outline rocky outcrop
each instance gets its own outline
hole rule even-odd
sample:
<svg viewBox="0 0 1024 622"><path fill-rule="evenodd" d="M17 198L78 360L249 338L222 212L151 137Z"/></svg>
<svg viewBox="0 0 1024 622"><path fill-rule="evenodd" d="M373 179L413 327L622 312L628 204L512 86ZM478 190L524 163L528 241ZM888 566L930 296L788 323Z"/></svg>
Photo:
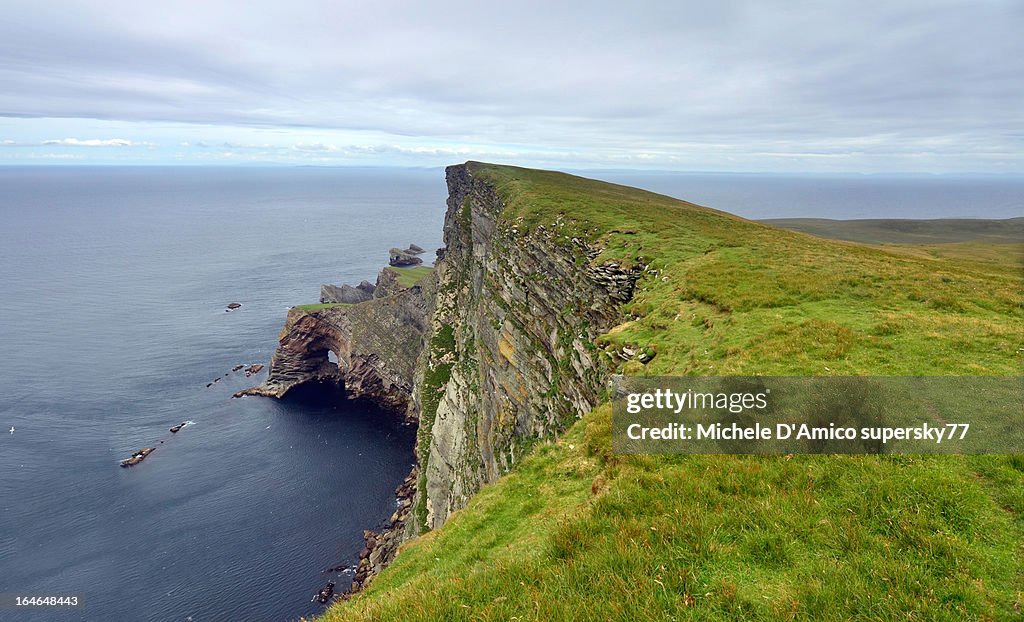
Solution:
<svg viewBox="0 0 1024 622"><path fill-rule="evenodd" d="M378 276L374 297L386 297L404 289L400 282L398 273L394 270L388 269L383 269Z"/></svg>
<svg viewBox="0 0 1024 622"><path fill-rule="evenodd" d="M422 259L416 256L416 253L396 248L392 248L389 252L389 265L394 266L415 266L422 263Z"/></svg>
<svg viewBox="0 0 1024 622"><path fill-rule="evenodd" d="M321 285L320 303L335 303L356 304L367 301L374 297L375 285L374 285L365 280L355 287L345 284L338 286L327 284Z"/></svg>
<svg viewBox="0 0 1024 622"><path fill-rule="evenodd" d="M428 326L425 297L421 287L395 288L392 294L355 305L305 310L299 306L290 309L265 383L236 394L282 397L295 386L311 381L326 380L340 383L350 399L366 398L405 417L410 401L418 356L423 348Z"/></svg>
<svg viewBox="0 0 1024 622"><path fill-rule="evenodd" d="M435 270L436 285L430 347L425 356L423 379L417 387L420 394L420 479L418 493L418 517L424 528L437 528L476 491L512 468L525 451L538 440L553 437L600 401L610 370L592 341L620 321L619 304L629 300L644 265L624 268L613 262L594 263L601 250L563 232L573 229L559 215L528 230L522 222L506 215L504 202L492 186L474 177L472 164L447 168L449 195L444 230L446 249Z"/></svg>

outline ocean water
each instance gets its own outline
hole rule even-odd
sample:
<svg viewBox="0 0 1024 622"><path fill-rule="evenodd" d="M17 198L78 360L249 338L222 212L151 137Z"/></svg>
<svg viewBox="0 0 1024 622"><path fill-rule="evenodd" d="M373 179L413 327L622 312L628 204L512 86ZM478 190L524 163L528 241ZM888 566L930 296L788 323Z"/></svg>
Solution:
<svg viewBox="0 0 1024 622"><path fill-rule="evenodd" d="M362 405L340 404L330 394L309 390L283 401L260 398L230 399L231 394L263 379L230 372L236 364L268 363L288 306L317 300L320 284L373 280L392 246L439 247L446 191L441 170L293 168L232 168L0 167L0 476L0 594L79 594L86 604L76 611L0 611L0 620L293 620L322 610L309 599L330 578L343 588L350 575L323 573L327 567L355 564L364 529L379 527L394 511L393 491L412 465L413 431ZM735 175L592 174L752 217L1007 217L1024 215L1024 185L1019 180L981 179L788 178ZM138 467L121 469L117 462L139 448L156 444L158 449ZM174 436L167 429L184 421L193 422ZM224 312L230 302L243 303L238 311Z"/></svg>
<svg viewBox="0 0 1024 622"><path fill-rule="evenodd" d="M638 187L732 213L751 219L792 218L866 219L881 218L921 219L958 218L1002 219L1024 216L1024 176L890 175L820 175L636 172L616 171L584 174L612 182Z"/></svg>
<svg viewBox="0 0 1024 622"><path fill-rule="evenodd" d="M261 398L230 399L231 394L264 378L230 372L236 364L269 363L288 305L317 301L320 283L372 281L393 247L416 243L429 250L439 247L446 192L442 172L316 169L0 168L0 339L4 361L0 389L0 594L81 594L84 608L61 612L0 610L0 620L291 620L323 610L309 599L330 578L343 588L350 575L322 573L331 566L355 564L364 529L377 528L395 511L394 492L413 464L413 431L366 407L342 406L312 391L284 401ZM119 468L118 461L144 445L158 448L138 467ZM167 429L184 421L195 422L173 436ZM244 306L227 314L224 307L233 301Z"/></svg>

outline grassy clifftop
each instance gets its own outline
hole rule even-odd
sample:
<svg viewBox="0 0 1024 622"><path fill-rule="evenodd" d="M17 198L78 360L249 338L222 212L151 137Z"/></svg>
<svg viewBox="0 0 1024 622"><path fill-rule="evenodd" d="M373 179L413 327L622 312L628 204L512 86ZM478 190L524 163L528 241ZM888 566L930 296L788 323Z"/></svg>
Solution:
<svg viewBox="0 0 1024 622"><path fill-rule="evenodd" d="M732 620L755 619L786 620L1012 620L1024 615L1024 457L810 456L619 456L610 451L610 409L604 405L584 417L556 443L539 446L513 473L485 489L441 528L406 545L398 559L364 593L327 611L326 620ZM611 356L627 347L655 355L646 365L635 359L622 364L625 373L648 375L1016 375L1024 362L1024 296L1017 248L979 258L904 247L882 249L784 231L656 194L556 173L474 163L473 175L490 181L509 206L502 218L522 228L543 227L605 247L597 261L640 262L651 268L623 313L623 322L597 341Z"/></svg>
<svg viewBox="0 0 1024 622"><path fill-rule="evenodd" d="M1020 265L1011 261L996 263L938 257L818 238L770 227L713 210L644 191L553 172L479 165L477 175L491 180L509 204L508 217L522 216L527 226L550 225L562 213L564 234L601 243L607 249L597 262L609 258L627 262L642 258L659 272L642 282L626 314L638 318L615 329L604 342L654 348L658 356L649 364L628 366L626 372L649 375L714 374L900 375L1015 374L1021 370L1024 305ZM1006 244L1008 257L1015 245Z"/></svg>

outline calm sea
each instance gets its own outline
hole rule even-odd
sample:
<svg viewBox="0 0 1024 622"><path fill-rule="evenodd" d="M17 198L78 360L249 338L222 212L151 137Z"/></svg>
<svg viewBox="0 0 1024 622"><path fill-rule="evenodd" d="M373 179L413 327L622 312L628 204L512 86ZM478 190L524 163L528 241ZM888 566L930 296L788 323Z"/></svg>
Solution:
<svg viewBox="0 0 1024 622"><path fill-rule="evenodd" d="M442 172L314 169L0 168L0 339L4 362L0 382L0 593L35 594L76 593L84 596L84 609L72 613L0 611L0 620L290 620L322 610L310 597L332 577L325 568L355 564L364 529L379 527L395 510L394 492L414 462L412 432L369 410L336 405L312 395L281 402L264 398L229 399L232 393L261 380L230 372L236 364L268 363L289 305L317 301L320 282L373 280L391 247L416 243L431 250L439 246L446 193ZM117 462L137 449L157 443L157 451L135 468L120 469ZM195 422L173 436L167 429L183 421ZM244 305L235 312L224 312L231 301Z"/></svg>
<svg viewBox="0 0 1024 622"><path fill-rule="evenodd" d="M74 612L0 612L0 619L65 620L291 620L320 611L309 599L329 578L344 586L348 575L322 573L327 567L355 564L363 529L378 527L394 510L393 491L412 466L412 433L379 414L310 391L285 401L256 398L230 400L231 393L261 380L230 371L237 364L268 363L288 305L317 301L320 284L372 280L393 246L439 247L445 195L443 171L305 168L226 168L0 167L0 341L4 364L0 376L0 594L81 594L85 608ZM765 176L593 174L753 217L1007 217L1024 215L1024 183L1002 179L773 178ZM156 443L159 448L144 463L129 470L117 463L138 448ZM194 422L174 436L167 428L183 421ZM224 312L230 302L243 303L238 311Z"/></svg>

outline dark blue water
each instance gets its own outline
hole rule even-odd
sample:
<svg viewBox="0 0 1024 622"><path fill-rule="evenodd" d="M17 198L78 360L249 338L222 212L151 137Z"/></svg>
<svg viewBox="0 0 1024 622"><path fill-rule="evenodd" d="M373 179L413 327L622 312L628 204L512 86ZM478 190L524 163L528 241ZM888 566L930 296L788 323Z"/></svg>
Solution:
<svg viewBox="0 0 1024 622"><path fill-rule="evenodd" d="M439 247L445 195L443 172L357 169L275 168L22 168L0 168L0 519L0 593L84 595L85 609L62 613L0 611L0 619L169 620L289 620L319 612L309 597L331 577L320 572L330 566L355 563L363 529L377 527L394 511L393 491L412 465L412 434L379 413L312 393L282 402L261 398L229 399L233 392L262 380L229 372L234 365L269 361L288 305L316 301L320 284L372 280L393 246ZM599 175L751 217L1010 217L1024 214L1022 182L994 179L785 178L754 176L631 174ZM156 442L159 449L136 468L120 469L117 460ZM167 428L185 420L195 422L174 436ZM242 309L225 314L229 302L242 302Z"/></svg>
<svg viewBox="0 0 1024 622"><path fill-rule="evenodd" d="M373 280L391 247L416 243L430 250L439 246L445 194L443 173L329 169L0 168L0 435L0 593L84 595L85 609L61 614L0 610L0 619L173 620L288 620L320 611L309 599L330 577L323 569L356 561L364 529L377 527L394 512L394 491L412 465L412 431L365 407L341 406L312 394L281 402L262 398L230 399L231 393L263 379L229 372L236 363L268 363L288 305L317 301L321 282ZM118 460L154 442L158 448L141 466L119 469ZM174 436L167 428L186 420L195 422ZM244 307L227 314L224 305L238 301Z"/></svg>

